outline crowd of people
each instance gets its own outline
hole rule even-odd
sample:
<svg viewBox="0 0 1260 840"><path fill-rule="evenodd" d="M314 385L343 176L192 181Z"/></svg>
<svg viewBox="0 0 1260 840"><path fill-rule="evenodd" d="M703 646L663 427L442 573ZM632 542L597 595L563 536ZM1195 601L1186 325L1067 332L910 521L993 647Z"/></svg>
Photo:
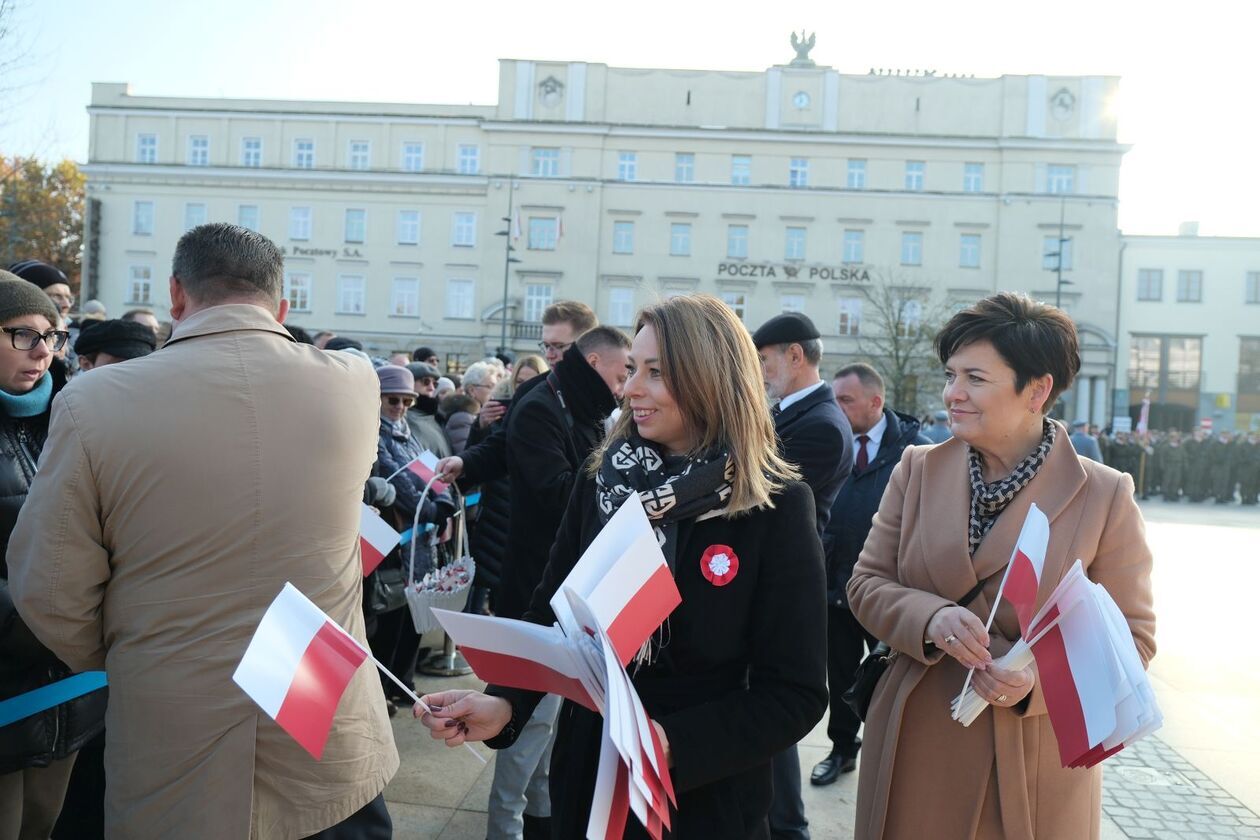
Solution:
<svg viewBox="0 0 1260 840"><path fill-rule="evenodd" d="M505 686L431 692L416 706L398 684L414 687L425 646L406 605L405 582L458 557L465 527L476 568L465 610L550 625L550 598L602 527L632 493L641 499L683 600L628 666L678 791L671 838L809 838L796 745L827 713L831 751L809 774L818 787L859 769L856 838L1097 838L1100 771L1061 769L1035 667L1008 672L992 664L1020 635L1010 609L984 625L1025 514L1034 500L1052 520L1045 575L1056 580L1076 557L1119 603L1144 662L1154 654L1150 563L1133 489L1193 493L1183 441L1151 437L1147 468L1126 469L1127 441L1107 439L1097 464L1049 413L1080 367L1075 326L1059 309L1001 292L957 313L936 337L946 410L922 419L894 410L876 368L856 361L824 380L822 336L806 314L784 313L750 331L721 300L697 293L645 306L629 333L601 324L585 303L559 300L544 311L539 355L494 355L453 373L427 345L377 358L353 338L286 325L282 252L259 233L213 223L185 233L172 259L170 326L141 311L113 321L96 305L78 308L57 269L28 261L0 274L0 539L0 704L23 704L27 714L0 724L0 838L389 838L393 825L381 792L400 764L389 720L405 704L432 736L452 746L480 740L497 751L486 824L488 838L582 838L591 811L602 724L598 714L557 697ZM230 679L270 599L290 581L388 668L392 679L364 667L350 675L321 760L316 762ZM357 541L361 504L372 506L405 537L366 578ZM888 667L865 706L841 699L877 642L889 646ZM950 720L949 703L968 671L993 712L968 729ZM1202 443L1201 458L1227 447L1231 464L1245 464L1252 442ZM443 490L406 467L431 452ZM648 836L632 816L624 836ZM104 671L109 687L80 679Z"/></svg>

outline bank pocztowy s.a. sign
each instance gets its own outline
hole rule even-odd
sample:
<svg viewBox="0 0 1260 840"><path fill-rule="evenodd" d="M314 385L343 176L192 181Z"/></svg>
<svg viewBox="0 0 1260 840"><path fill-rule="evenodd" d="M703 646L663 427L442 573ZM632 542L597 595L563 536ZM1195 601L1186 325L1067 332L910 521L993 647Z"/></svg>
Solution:
<svg viewBox="0 0 1260 840"><path fill-rule="evenodd" d="M362 259L362 252L357 248L346 247L341 249L333 248L311 248L299 246L283 246L280 248L282 256L307 257L323 257L357 259Z"/></svg>
<svg viewBox="0 0 1260 840"><path fill-rule="evenodd" d="M739 278L760 278L819 281L832 281L854 283L871 283L870 269L862 265L828 266L800 266L788 264L737 262L723 262L718 265L717 273L719 277Z"/></svg>

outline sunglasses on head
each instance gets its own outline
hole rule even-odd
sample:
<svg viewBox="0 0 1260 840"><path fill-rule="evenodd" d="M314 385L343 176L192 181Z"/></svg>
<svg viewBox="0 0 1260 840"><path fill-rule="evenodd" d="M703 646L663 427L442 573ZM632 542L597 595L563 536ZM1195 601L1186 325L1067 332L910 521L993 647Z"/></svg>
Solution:
<svg viewBox="0 0 1260 840"><path fill-rule="evenodd" d="M389 396L387 399L388 404L395 407L401 405L405 407L410 407L415 403L415 399L410 397Z"/></svg>

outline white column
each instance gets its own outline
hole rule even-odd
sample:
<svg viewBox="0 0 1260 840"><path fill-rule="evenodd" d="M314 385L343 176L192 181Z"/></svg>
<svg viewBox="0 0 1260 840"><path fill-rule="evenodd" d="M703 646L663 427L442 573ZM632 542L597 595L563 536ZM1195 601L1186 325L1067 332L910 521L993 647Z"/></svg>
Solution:
<svg viewBox="0 0 1260 840"><path fill-rule="evenodd" d="M1079 377L1076 382L1075 399L1071 414L1066 418L1069 426L1080 419L1089 419L1090 394L1089 377Z"/></svg>
<svg viewBox="0 0 1260 840"><path fill-rule="evenodd" d="M1090 417L1090 422L1102 428L1107 425L1109 401L1107 391L1107 377L1102 376L1092 378L1093 394L1092 409Z"/></svg>

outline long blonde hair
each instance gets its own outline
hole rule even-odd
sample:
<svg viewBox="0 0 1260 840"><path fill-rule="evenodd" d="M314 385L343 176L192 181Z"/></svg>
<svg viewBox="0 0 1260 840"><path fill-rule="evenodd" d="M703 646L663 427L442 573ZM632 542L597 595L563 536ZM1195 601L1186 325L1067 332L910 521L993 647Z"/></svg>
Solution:
<svg viewBox="0 0 1260 840"><path fill-rule="evenodd" d="M727 447L735 468L732 497L724 513L729 516L761 507L773 507L772 496L786 481L800 479L799 471L779 455L778 442L767 403L757 353L747 329L728 306L711 295L697 294L675 297L643 308L636 318L634 334L651 324L658 339L661 372L666 386L679 407L685 428L694 444L687 455L694 457L718 445ZM632 412L624 408L621 415L589 466L596 473L611 442L630 436Z"/></svg>

